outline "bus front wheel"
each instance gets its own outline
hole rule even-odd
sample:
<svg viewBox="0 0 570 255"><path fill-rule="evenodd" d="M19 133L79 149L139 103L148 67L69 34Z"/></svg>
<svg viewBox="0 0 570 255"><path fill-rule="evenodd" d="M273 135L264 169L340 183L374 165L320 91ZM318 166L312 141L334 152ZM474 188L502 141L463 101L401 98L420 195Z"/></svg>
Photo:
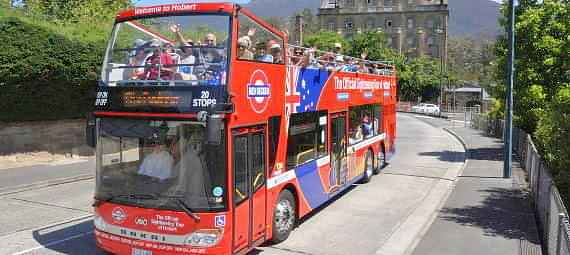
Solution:
<svg viewBox="0 0 570 255"><path fill-rule="evenodd" d="M287 239L294 227L297 219L296 208L296 204L295 199L292 193L288 190L283 190L279 196L278 202L276 204L274 210L273 224L272 233L273 233L272 242L276 244L282 242Z"/></svg>

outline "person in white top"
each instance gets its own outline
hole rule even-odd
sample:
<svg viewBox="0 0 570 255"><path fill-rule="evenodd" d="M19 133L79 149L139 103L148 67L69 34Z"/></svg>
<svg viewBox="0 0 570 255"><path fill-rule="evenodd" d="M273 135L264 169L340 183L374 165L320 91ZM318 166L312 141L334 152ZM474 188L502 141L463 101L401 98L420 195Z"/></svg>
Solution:
<svg viewBox="0 0 570 255"><path fill-rule="evenodd" d="M139 168L138 174L157 178L162 181L163 181L171 177L172 171L172 167L174 162L173 158L169 152L165 150L164 146L160 144L155 144L152 153L146 156L143 162Z"/></svg>

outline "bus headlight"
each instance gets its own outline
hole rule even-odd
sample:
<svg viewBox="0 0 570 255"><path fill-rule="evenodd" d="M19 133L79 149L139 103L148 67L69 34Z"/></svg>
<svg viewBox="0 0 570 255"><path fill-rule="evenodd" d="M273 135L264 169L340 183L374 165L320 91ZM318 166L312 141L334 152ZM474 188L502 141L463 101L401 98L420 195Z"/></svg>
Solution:
<svg viewBox="0 0 570 255"><path fill-rule="evenodd" d="M106 230L108 225L107 224L103 219L102 217L96 214L93 221L96 228L97 229L103 231L105 231Z"/></svg>
<svg viewBox="0 0 570 255"><path fill-rule="evenodd" d="M186 240L186 244L191 246L200 247L210 247L216 245L220 240L222 236L222 232L220 230L214 229L210 229L206 230L198 230L191 234Z"/></svg>

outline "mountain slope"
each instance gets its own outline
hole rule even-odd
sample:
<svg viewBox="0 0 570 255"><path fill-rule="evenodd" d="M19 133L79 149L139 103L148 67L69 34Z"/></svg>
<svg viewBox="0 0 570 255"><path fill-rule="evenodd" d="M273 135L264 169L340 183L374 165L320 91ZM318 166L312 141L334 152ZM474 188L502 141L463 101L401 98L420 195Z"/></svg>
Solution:
<svg viewBox="0 0 570 255"><path fill-rule="evenodd" d="M500 15L500 4L490 0L450 0L449 3L450 14L449 23L449 30L451 35L464 36L471 36L473 37L481 35L494 36L498 34L500 30L498 19Z"/></svg>
<svg viewBox="0 0 570 255"><path fill-rule="evenodd" d="M451 35L478 37L482 34L490 36L494 36L498 34L499 28L498 21L500 4L491 0L449 0L450 17L449 22L449 30ZM309 8L316 14L320 4L320 0L251 0L253 1L245 6L261 17L288 17L297 12L301 11L305 8Z"/></svg>

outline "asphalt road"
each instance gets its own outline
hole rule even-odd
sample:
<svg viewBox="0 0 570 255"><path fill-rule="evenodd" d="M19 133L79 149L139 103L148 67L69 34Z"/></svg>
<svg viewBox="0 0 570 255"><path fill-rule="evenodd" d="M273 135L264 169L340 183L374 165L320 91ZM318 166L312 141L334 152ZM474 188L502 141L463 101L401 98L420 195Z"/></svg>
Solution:
<svg viewBox="0 0 570 255"><path fill-rule="evenodd" d="M427 124L409 115L398 115L398 128L397 153L383 173L374 177L370 183L362 185L356 185L346 193L305 219L294 231L288 240L279 245L262 247L252 253L255 254L403 254L412 250L435 218L435 214L452 189L454 180L462 169L464 158L463 148L458 141L441 129ZM84 180L65 184L0 196L0 254L101 254L96 251L93 239L91 215L92 210L91 205L94 185L92 180Z"/></svg>

